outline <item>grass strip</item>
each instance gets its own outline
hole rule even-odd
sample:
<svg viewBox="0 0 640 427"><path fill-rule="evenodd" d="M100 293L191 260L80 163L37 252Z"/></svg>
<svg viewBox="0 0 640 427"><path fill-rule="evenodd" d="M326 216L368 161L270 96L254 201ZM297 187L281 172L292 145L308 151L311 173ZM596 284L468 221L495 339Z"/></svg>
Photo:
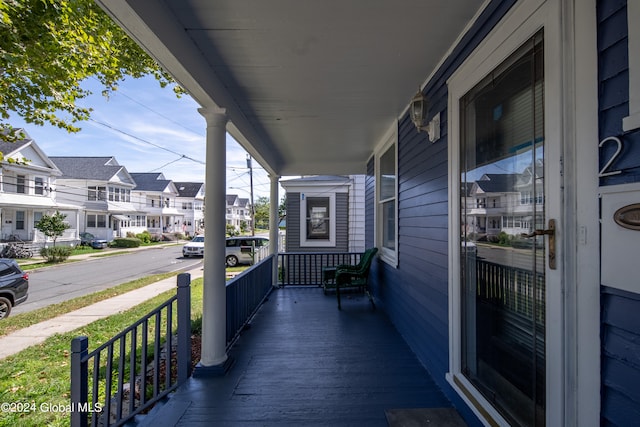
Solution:
<svg viewBox="0 0 640 427"><path fill-rule="evenodd" d="M122 284L111 288L56 304L51 305L35 310L14 315L0 321L0 337L15 331L67 313L87 306L92 304L130 291L173 276L175 276L179 273L174 272L154 275L145 277Z"/></svg>
<svg viewBox="0 0 640 427"><path fill-rule="evenodd" d="M8 426L35 427L43 426L66 427L70 425L70 414L64 410L69 405L70 369L70 350L71 340L77 336L84 335L89 337L89 352L104 343L175 294L176 290L170 290L138 305L131 309L97 321L68 333L54 335L42 343L31 347L0 361L0 402L12 404L15 408L19 404L22 411L5 411L0 417L0 427ZM191 288L192 306L191 318L196 324L202 316L202 278L193 280Z"/></svg>

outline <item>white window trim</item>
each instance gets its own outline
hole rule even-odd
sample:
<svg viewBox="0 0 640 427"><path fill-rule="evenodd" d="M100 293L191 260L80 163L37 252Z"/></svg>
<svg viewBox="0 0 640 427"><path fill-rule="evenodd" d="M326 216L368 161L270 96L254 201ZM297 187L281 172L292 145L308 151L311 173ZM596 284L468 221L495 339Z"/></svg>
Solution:
<svg viewBox="0 0 640 427"><path fill-rule="evenodd" d="M640 26L637 25L640 20L640 2L636 1L627 1L627 8L628 30L628 49L629 71L629 116L623 118L623 131L628 132L640 128L640 53Z"/></svg>
<svg viewBox="0 0 640 427"><path fill-rule="evenodd" d="M449 308L449 372L445 375L448 382L484 424L509 425L506 421L483 395L463 376L461 359L462 339L460 277L459 267L460 255L459 236L452 230L460 230L460 203L459 199L460 179L459 149L460 135L460 99L480 81L520 47L538 31L544 27L545 53L545 93L562 93L559 85L561 56L560 49L562 12L559 0L538 0L517 3L449 79L449 121L448 125L449 145ZM546 420L547 425L563 425L567 400L564 389L563 352L563 329L547 327ZM558 148L560 121L560 107L558 97L545 97L545 133L547 141L555 141ZM547 297L547 325L561 324L562 320L557 317L562 311L563 299ZM550 210L555 209L550 202L547 207L549 217L560 218L559 212ZM550 158L559 158L560 153L548 149L551 145L544 149ZM547 168L560 167L550 163ZM549 175L559 175L558 171Z"/></svg>
<svg viewBox="0 0 640 427"><path fill-rule="evenodd" d="M399 247L398 235L399 214L398 204L398 124L395 120L392 125L376 148L374 153L375 159L375 205L374 213L375 235L375 245L379 250L379 255L381 260L395 268L398 266L398 245ZM383 228L381 223L382 219L380 212L380 187L381 183L380 170L380 157L395 143L395 174L396 178L395 193L395 228L394 232L395 236L395 250L391 250L383 246L382 232Z"/></svg>
<svg viewBox="0 0 640 427"><path fill-rule="evenodd" d="M300 247L336 247L336 206L335 193L306 191L301 191L300 196ZM306 202L308 198L329 198L329 231L330 235L328 240L316 239L307 239L307 204Z"/></svg>

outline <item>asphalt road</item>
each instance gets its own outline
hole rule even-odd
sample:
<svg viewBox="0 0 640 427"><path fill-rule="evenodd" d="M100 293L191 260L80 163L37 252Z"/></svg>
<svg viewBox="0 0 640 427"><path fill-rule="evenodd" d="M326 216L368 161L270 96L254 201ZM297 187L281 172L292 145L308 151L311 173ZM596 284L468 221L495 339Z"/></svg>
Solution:
<svg viewBox="0 0 640 427"><path fill-rule="evenodd" d="M173 245L132 252L127 254L93 258L81 261L36 270L29 272L29 296L26 302L17 306L12 311L12 315L33 310L105 289L149 275L170 272L191 270L202 263L202 258L182 258L181 245Z"/></svg>

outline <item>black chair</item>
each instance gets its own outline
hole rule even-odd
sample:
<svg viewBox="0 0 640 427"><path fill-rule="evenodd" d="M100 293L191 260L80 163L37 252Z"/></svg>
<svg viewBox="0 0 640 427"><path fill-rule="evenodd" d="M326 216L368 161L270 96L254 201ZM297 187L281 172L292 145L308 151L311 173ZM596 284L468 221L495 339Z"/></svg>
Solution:
<svg viewBox="0 0 640 427"><path fill-rule="evenodd" d="M340 288L358 288L364 291L368 297L374 309L375 309L373 298L368 288L368 276L372 260L377 252L377 248L371 248L364 252L358 264L354 265L340 265L336 267L335 276L335 284L339 311L341 307Z"/></svg>

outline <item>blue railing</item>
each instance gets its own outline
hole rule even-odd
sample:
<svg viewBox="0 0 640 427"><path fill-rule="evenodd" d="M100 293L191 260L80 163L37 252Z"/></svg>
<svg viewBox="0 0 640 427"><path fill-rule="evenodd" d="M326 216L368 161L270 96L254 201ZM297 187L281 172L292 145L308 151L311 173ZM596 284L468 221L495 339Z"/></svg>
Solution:
<svg viewBox="0 0 640 427"><path fill-rule="evenodd" d="M227 348L231 346L235 340L243 330L253 315L274 287L272 282L274 255L270 255L264 259L227 282L226 289L226 310L227 314L226 327Z"/></svg>
<svg viewBox="0 0 640 427"><path fill-rule="evenodd" d="M288 252L278 254L278 284L282 286L294 285L295 286L322 286L322 269L325 267L331 267L342 264L347 264L354 265L358 263L362 254L358 252L325 253Z"/></svg>
<svg viewBox="0 0 640 427"><path fill-rule="evenodd" d="M121 426L150 407L188 379L191 368L191 317L190 274L184 273L178 276L177 294L114 337L91 352L88 351L89 339L85 336L74 338L71 345L71 427L96 426Z"/></svg>

